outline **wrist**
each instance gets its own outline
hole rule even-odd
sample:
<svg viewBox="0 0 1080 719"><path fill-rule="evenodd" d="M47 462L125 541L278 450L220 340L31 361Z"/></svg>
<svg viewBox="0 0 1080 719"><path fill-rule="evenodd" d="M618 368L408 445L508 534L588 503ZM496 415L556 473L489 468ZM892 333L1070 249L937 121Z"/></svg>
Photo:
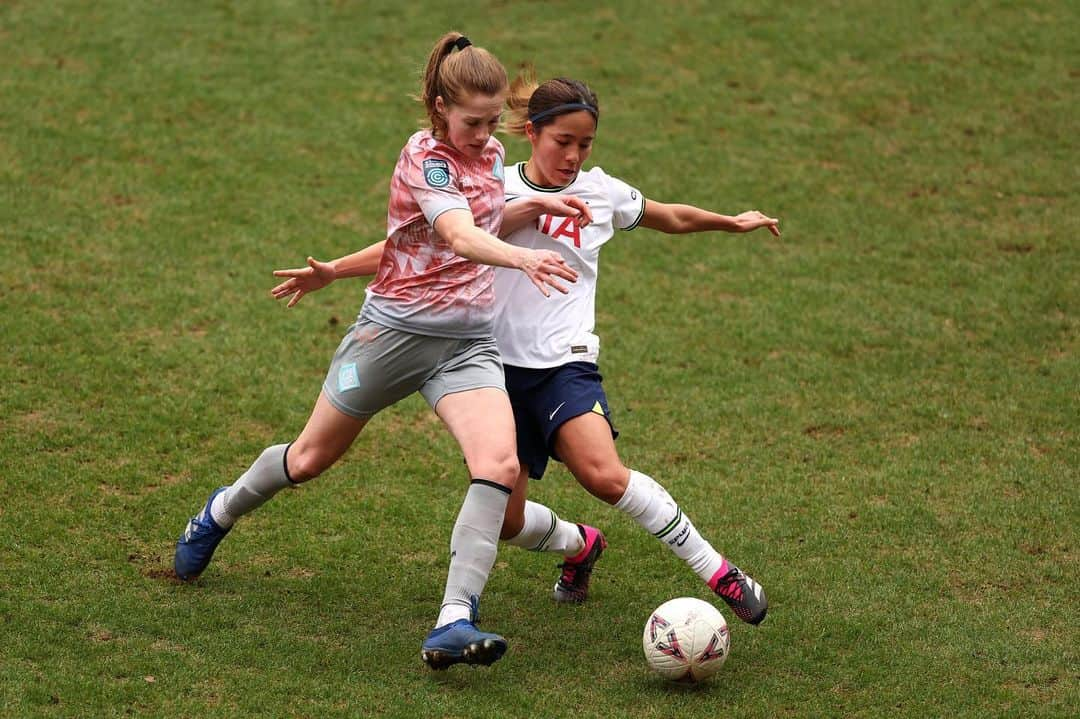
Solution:
<svg viewBox="0 0 1080 719"><path fill-rule="evenodd" d="M536 196L528 197L527 204L527 219L530 221L535 220L546 211L545 197Z"/></svg>
<svg viewBox="0 0 1080 719"><path fill-rule="evenodd" d="M524 270L529 259L532 253L528 249L512 246L510 246L512 250L512 256L513 268L520 270Z"/></svg>

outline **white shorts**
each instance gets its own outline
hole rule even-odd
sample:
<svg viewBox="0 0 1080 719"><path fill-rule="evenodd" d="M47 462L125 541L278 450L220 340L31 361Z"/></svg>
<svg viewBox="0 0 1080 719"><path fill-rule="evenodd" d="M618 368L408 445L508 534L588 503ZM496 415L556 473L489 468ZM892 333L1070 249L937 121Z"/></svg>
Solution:
<svg viewBox="0 0 1080 719"><path fill-rule="evenodd" d="M390 328L365 319L359 319L349 329L336 351L323 386L324 394L339 411L359 419L366 419L418 390L433 409L446 394L487 387L506 390L501 362L494 338L468 339L433 337Z"/></svg>

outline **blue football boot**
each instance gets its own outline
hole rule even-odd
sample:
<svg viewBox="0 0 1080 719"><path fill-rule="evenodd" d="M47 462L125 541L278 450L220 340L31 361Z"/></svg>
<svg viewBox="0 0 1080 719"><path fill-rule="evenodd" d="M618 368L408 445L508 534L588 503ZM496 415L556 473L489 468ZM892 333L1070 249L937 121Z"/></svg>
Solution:
<svg viewBox="0 0 1080 719"><path fill-rule="evenodd" d="M472 606L470 619L460 619L451 623L434 629L423 642L421 655L424 662L434 670L443 670L457 663L463 663L471 665L490 665L499 659L507 651L507 641L497 634L479 631L475 625L479 621L478 608L479 598L474 595L471 599Z"/></svg>
<svg viewBox="0 0 1080 719"><path fill-rule="evenodd" d="M229 530L219 526L212 518L210 508L215 497L227 488L221 487L212 493L200 513L191 518L176 546L174 561L175 573L180 580L188 581L197 578L205 569L209 563L216 548Z"/></svg>

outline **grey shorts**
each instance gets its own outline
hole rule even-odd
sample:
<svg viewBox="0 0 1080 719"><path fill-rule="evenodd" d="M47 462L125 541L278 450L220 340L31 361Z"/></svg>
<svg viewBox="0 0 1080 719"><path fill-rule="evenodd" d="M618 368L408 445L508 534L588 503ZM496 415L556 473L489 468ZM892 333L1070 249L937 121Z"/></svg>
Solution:
<svg viewBox="0 0 1080 719"><path fill-rule="evenodd" d="M492 386L506 392L502 366L494 338L472 339L440 338L397 330L359 318L349 329L335 353L323 386L324 394L339 411L359 419L366 419L418 390L432 408L447 394Z"/></svg>

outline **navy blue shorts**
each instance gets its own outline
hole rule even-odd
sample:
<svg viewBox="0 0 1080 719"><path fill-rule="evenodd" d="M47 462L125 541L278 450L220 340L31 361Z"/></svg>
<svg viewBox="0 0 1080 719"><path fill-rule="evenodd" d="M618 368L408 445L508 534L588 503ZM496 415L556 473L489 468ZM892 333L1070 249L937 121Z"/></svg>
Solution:
<svg viewBox="0 0 1080 719"><path fill-rule="evenodd" d="M518 458L534 480L543 477L549 457L558 460L554 447L555 433L561 425L570 419L591 412L602 415L610 424L613 438L618 438L618 433L611 421L607 400L601 385L602 379L596 364L585 362L574 362L554 368L533 369L504 365L506 385L513 410L516 426Z"/></svg>

